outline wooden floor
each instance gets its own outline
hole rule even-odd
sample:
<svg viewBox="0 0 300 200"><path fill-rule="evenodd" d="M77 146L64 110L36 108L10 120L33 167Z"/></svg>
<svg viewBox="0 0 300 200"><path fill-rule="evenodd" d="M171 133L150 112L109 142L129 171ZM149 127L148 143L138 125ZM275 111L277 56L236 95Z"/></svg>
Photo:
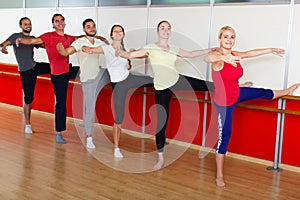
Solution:
<svg viewBox="0 0 300 200"><path fill-rule="evenodd" d="M54 142L53 115L32 111L32 122L34 134L28 135L24 133L24 120L21 112L21 108L0 104L0 200L21 200L25 199L36 200L49 200L64 199L73 200L82 199L86 200L103 199L153 199L157 200L164 199L232 200L236 199L241 200L287 199L292 200L300 199L299 187L300 183L300 173L285 170L281 172L274 172L266 170L267 166L230 157L227 157L225 167L227 186L225 190L216 188L214 183L215 171L215 162L213 152L201 159L198 158L198 151L193 149L186 149L170 143L166 149L167 165L164 169L154 172L150 171L156 160L155 146L152 138L143 138L135 137L130 134L123 133L121 139L121 148L125 157L116 161L112 156L113 148L111 141L111 127L96 126L94 134L97 148L92 151L86 149L83 143L84 139L81 123L70 119L65 136L67 144L61 146Z"/></svg>

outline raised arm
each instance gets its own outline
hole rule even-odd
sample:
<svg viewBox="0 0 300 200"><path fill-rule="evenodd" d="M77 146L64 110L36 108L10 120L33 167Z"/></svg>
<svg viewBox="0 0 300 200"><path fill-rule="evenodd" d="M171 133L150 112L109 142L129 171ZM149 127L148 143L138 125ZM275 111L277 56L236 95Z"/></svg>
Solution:
<svg viewBox="0 0 300 200"><path fill-rule="evenodd" d="M31 44L43 44L43 40L39 38L17 38L15 44L16 42L16 46L18 47L20 43L28 45Z"/></svg>
<svg viewBox="0 0 300 200"><path fill-rule="evenodd" d="M243 52L233 51L234 54L241 57L242 58L249 58L263 55L272 53L279 56L283 56L285 54L285 50L284 49L276 48L265 48L261 49L255 49Z"/></svg>
<svg viewBox="0 0 300 200"><path fill-rule="evenodd" d="M207 48L209 49L196 50L192 51L188 51L181 49L179 50L178 55L179 57L188 58L192 58L197 57L208 54L216 50L216 48Z"/></svg>
<svg viewBox="0 0 300 200"><path fill-rule="evenodd" d="M56 46L56 48L60 54L61 55L66 57L76 52L76 49L72 46L67 47L69 48L64 48L63 44L62 43L58 43Z"/></svg>

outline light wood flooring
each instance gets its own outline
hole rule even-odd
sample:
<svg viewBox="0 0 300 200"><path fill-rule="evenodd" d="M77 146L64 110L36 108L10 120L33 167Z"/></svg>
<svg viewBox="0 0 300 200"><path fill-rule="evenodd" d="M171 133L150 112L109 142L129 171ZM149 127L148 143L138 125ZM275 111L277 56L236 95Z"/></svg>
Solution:
<svg viewBox="0 0 300 200"><path fill-rule="evenodd" d="M114 159L111 131L111 127L94 126L94 139L96 146L96 150L87 150L84 143L85 139L80 121L69 119L67 129L64 134L67 144L59 145L55 143L53 128L54 124L52 115L35 111L32 112L32 126L34 131L32 135L24 134L24 121L20 107L9 106L1 103L0 105L0 200L60 200L65 199L72 200L117 199L132 200L137 199L156 200L165 199L232 200L236 199L241 200L276 200L283 199L293 200L300 199L300 173L287 170L280 172L267 171L265 165L242 160L231 157L226 157L225 168L225 179L227 183L227 189L216 188L214 183L215 177L215 165L214 154L210 153L200 160L196 149L180 147L170 143L166 149L166 167L158 171L151 171L152 167L156 160L155 144L153 138L147 135L143 138L124 133L121 137L121 148L124 155L124 159Z"/></svg>

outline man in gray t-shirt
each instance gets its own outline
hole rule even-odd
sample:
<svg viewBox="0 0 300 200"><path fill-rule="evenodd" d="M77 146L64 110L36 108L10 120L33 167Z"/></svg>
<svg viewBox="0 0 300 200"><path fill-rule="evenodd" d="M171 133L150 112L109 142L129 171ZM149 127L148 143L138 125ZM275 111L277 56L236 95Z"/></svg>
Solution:
<svg viewBox="0 0 300 200"><path fill-rule="evenodd" d="M39 48L41 45L25 45L21 44L17 48L15 42L17 38L33 38L35 37L30 35L32 28L31 20L26 17L22 17L19 22L19 26L22 30L22 32L13 34L6 40L2 43L0 45L2 53L7 54L8 52L6 48L7 46L12 45L14 50L15 55L18 65L18 70L20 74L24 96L24 101L23 108L26 124L25 129L25 133L32 134L32 130L30 122L31 109L31 105L33 100L34 94L34 90L36 82L37 75L46 74L50 74L50 67L48 63L42 63L34 61L34 47Z"/></svg>

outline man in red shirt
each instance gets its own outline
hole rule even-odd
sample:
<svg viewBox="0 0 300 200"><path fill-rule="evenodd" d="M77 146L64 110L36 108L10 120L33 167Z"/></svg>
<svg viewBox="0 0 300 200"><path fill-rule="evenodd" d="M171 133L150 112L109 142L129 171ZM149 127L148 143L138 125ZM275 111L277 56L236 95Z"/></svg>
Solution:
<svg viewBox="0 0 300 200"><path fill-rule="evenodd" d="M69 64L69 56L65 57L60 55L56 49L56 45L61 42L65 48L69 47L70 45L77 37L65 34L64 29L66 25L65 22L65 18L60 14L53 14L52 21L53 27L56 31L48 32L43 34L37 38L17 38L16 41L17 47L19 43L26 44L42 44L45 46L48 57L50 63L51 73L51 80L54 88L55 98L55 120L56 138L56 142L62 144L66 143L65 139L62 136L62 131L66 130L66 102L68 86L69 78L70 65ZM99 36L104 42L106 39Z"/></svg>

